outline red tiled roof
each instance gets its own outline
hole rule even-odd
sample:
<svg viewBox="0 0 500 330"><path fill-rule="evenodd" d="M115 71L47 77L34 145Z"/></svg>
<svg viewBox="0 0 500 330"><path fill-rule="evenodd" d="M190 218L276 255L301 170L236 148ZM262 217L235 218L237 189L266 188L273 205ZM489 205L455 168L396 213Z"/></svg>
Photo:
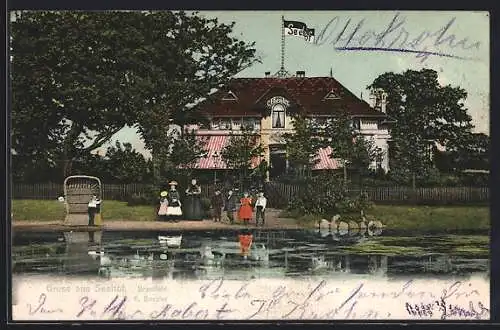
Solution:
<svg viewBox="0 0 500 330"><path fill-rule="evenodd" d="M211 95L210 99L199 104L200 110L210 116L260 116L262 112L261 108L267 99L275 95L286 96L292 104L297 106L298 110L304 114L327 115L344 108L353 116L377 116L386 117L384 113L371 108L369 104L357 97L335 79L331 77L293 77L291 78L235 78L231 80L227 87ZM238 98L235 100L222 100L230 91ZM339 99L324 99L332 91L339 96Z"/></svg>

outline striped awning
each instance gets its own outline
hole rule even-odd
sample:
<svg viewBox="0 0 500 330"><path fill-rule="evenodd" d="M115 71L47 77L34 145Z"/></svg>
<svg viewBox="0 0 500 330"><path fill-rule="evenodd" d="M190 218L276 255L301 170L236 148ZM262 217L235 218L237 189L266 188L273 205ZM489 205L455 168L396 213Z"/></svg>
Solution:
<svg viewBox="0 0 500 330"><path fill-rule="evenodd" d="M319 162L315 164L313 170L324 170L337 169L341 168L341 165L337 159L331 158L330 157L332 151L333 150L329 147L325 148L320 148L317 156Z"/></svg>
<svg viewBox="0 0 500 330"><path fill-rule="evenodd" d="M226 135L218 135L214 136L209 136L208 138L205 136L199 136L206 141L205 148L207 152L206 156L199 159L197 163L194 166L194 168L201 169L228 169L228 167L221 157L221 153L230 140L230 136ZM255 157L252 161L251 167L254 168L258 166L260 162L259 157Z"/></svg>

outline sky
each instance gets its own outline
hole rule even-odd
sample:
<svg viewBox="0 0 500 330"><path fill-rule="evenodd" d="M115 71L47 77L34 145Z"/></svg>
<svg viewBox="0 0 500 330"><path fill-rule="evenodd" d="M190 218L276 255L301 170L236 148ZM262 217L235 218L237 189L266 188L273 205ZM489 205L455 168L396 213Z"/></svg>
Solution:
<svg viewBox="0 0 500 330"><path fill-rule="evenodd" d="M487 12L448 11L444 12L426 11L399 12L391 11L202 11L198 14L211 18L216 18L223 23L235 22L233 36L249 42L254 41L258 56L262 58L262 64L258 63L238 74L239 77L263 77L267 70L273 74L280 69L281 55L281 16L286 20L302 22L315 29L316 42L307 42L302 38L291 36L285 36L285 68L288 72L305 71L307 77L329 76L331 71L335 78L357 96L362 96L368 102L368 92L366 88L377 77L386 72L401 73L409 69L418 70L425 68L436 70L439 75L439 82L443 85L459 86L467 91L468 97L464 103L473 120L475 127L474 131L489 134L490 47L489 40L489 17ZM128 127L115 134L110 144L117 140L131 143L137 151L150 155L134 129ZM371 50L360 50L355 47L371 48ZM421 51L426 51L429 56L422 56Z"/></svg>

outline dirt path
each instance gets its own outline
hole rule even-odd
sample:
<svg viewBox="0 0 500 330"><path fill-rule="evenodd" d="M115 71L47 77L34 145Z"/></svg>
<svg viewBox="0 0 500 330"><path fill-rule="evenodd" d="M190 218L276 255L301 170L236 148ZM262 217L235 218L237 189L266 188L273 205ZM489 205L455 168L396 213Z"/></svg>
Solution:
<svg viewBox="0 0 500 330"><path fill-rule="evenodd" d="M225 223L216 223L211 220L195 221L181 221L176 223L153 221L129 221L112 220L104 221L103 227L76 226L68 226L61 222L27 221L14 221L12 227L13 231L66 231L70 230L75 231L95 231L99 230L118 231L137 231L152 230L150 231L174 229L175 230L202 230L225 229L239 229L247 227L238 221L233 225ZM263 228L274 229L299 229L300 227L294 219L286 218L279 218L279 214L282 210L274 209L266 209L266 222ZM253 220L248 227L255 227L255 223Z"/></svg>

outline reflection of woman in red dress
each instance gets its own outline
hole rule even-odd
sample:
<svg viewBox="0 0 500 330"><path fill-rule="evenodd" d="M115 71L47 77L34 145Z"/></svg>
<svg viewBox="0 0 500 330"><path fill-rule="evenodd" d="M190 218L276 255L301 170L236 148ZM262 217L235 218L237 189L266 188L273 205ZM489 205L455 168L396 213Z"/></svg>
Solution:
<svg viewBox="0 0 500 330"><path fill-rule="evenodd" d="M240 199L240 201L239 218L243 220L245 224L248 224L250 220L252 217L253 212L251 204L252 200L249 196L248 198L248 193L244 193L244 197Z"/></svg>
<svg viewBox="0 0 500 330"><path fill-rule="evenodd" d="M246 259L248 255L249 254L253 239L253 235L250 232L246 231L242 231L238 236L240 247L240 254Z"/></svg>

